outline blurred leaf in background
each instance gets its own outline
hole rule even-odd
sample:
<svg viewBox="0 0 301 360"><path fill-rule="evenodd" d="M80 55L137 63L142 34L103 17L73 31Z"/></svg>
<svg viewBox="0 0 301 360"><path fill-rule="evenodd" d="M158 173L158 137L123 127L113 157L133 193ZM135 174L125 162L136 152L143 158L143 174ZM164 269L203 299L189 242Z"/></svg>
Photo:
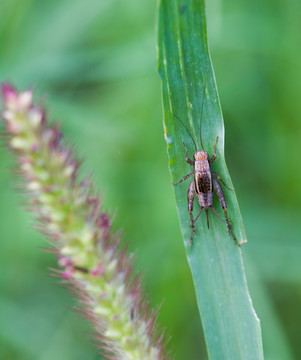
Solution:
<svg viewBox="0 0 301 360"><path fill-rule="evenodd" d="M185 259L167 164L166 146L163 139L160 84L156 69L155 0L87 0L56 0L51 2L34 0L0 0L0 80L12 82L21 90L31 86L44 98L52 119L61 121L64 133L74 142L81 157L86 159L83 169L93 172L96 184L102 191L104 204L115 216L115 229L124 228L124 238L130 241L130 251L137 249L137 268L145 273L145 285L153 306L165 300L160 312L160 323L170 329L176 359L197 359L206 359L206 353L189 271ZM301 104L299 100L301 77L300 19L301 3L297 0L285 2L259 1L248 2L212 0L207 2L209 42L225 119L226 135L226 159L239 200L249 242L243 248L249 285L256 310L261 320L266 359L283 360L301 358L299 336L301 329L301 254L300 231L301 169L299 165L301 125ZM90 343L87 323L69 309L77 302L48 275L47 268L55 266L54 258L40 249L46 245L42 237L32 227L33 217L21 208L22 197L15 192L11 174L6 170L14 166L2 142L0 157L0 229L1 233L0 254L0 359L98 359L99 355Z"/></svg>

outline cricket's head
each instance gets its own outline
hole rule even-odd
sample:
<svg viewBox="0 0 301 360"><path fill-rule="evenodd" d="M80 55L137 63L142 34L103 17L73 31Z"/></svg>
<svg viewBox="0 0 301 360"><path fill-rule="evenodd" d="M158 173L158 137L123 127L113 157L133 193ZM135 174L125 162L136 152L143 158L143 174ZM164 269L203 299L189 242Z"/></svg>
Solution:
<svg viewBox="0 0 301 360"><path fill-rule="evenodd" d="M208 158L208 153L203 150L199 151L198 151L194 154L194 158L196 161L203 160L207 160Z"/></svg>

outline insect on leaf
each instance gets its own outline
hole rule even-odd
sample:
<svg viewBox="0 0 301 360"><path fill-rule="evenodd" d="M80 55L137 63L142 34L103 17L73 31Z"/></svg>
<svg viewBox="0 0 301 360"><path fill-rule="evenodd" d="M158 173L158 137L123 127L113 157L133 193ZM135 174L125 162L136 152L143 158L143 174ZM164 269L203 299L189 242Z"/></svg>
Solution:
<svg viewBox="0 0 301 360"><path fill-rule="evenodd" d="M165 138L167 143L172 182L176 183L184 176L194 171L193 167L185 162L185 154L184 141L189 151L189 158L193 159L195 148L193 142L188 133L190 131L199 151L202 147L200 136L201 130L204 149L209 155L209 159L214 153L214 146L217 135L219 139L217 146L217 157L210 169L219 175L229 187L233 187L226 165L224 155L224 124L208 47L205 16L204 0L160 0L159 5L158 35L159 71L162 81L162 88ZM204 331L209 359L252 359L261 360L263 356L260 323L254 310L247 286L242 259L241 249L228 234L226 224L210 211L209 213L210 229L207 228L205 211L195 223L196 233L193 239L193 247L189 247L191 232L191 224L187 206L187 191L190 180L187 180L174 187L181 229L195 287L197 300ZM235 192L222 185L234 234L240 244L247 242ZM212 204L220 216L224 219L224 214L216 194ZM200 209L197 199L194 199L194 218ZM201 111L202 113L202 124L200 129ZM202 112L203 95L204 103Z"/></svg>

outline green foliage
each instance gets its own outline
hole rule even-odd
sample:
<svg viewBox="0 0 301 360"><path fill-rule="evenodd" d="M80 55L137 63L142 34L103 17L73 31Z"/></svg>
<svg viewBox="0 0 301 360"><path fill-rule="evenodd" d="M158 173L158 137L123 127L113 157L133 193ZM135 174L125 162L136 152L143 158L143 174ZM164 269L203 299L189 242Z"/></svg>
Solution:
<svg viewBox="0 0 301 360"><path fill-rule="evenodd" d="M208 51L204 4L203 0L188 0L179 2L171 0L161 0L159 8L159 70L162 80L165 137L168 145L169 162L173 183L192 171L185 162L185 151L182 143L190 144L190 159L195 151L193 144L186 131L185 126L195 139L198 149L200 149L200 119L202 115L202 124L201 129L204 148L212 157L215 138L219 135L219 142L217 148L217 158L212 167L214 171L221 175L227 184L231 184L223 155L224 134L223 121L212 67ZM187 209L187 189L189 181L182 183L175 188L175 192L181 226L189 262L193 278L206 341L208 354L211 359L262 359L263 355L259 322L252 305L246 282L240 249L227 234L226 226L214 214L210 214L210 230L207 229L205 213L196 224L196 234L192 248L188 248L191 231ZM233 224L233 230L239 243L246 241L238 206L234 192L226 190L226 199ZM216 209L220 207L217 197L213 205ZM199 206L195 206L195 218L199 210ZM178 118L182 118L182 125Z"/></svg>
<svg viewBox="0 0 301 360"><path fill-rule="evenodd" d="M157 0L111 0L107 1L65 0L48 1L34 0L1 0L0 25L0 81L11 81L21 90L31 86L44 97L52 119L62 122L63 130L75 144L81 158L85 158L84 171L93 171L96 187L104 190L104 204L107 209L115 209L115 228L123 228L131 250L137 250L137 265L145 274L145 282L153 307L165 299L160 311L159 321L170 330L176 359L194 359L207 359L191 276L183 248L167 162L166 145L163 138L160 85L156 67L154 20ZM299 35L301 2L297 0L282 2L255 0L251 2L209 0L206 5L209 43L226 124L226 158L238 197L249 242L242 247L250 291L257 312L261 320L265 360L289 360L301 358L300 333L301 316L300 233L301 168L295 165L299 163L301 128L301 105L299 100L301 77ZM88 326L70 309L74 304L73 299L48 276L47 268L56 266L52 255L40 251L46 242L29 224L31 217L19 206L22 201L11 183L10 158L2 142L0 149L0 264L0 358L20 360L76 359L100 359L87 337ZM182 156L176 166L183 166L182 177L189 168L184 159L184 148L180 147ZM211 154L214 138L214 133L208 145ZM225 237L229 246L233 246L231 238ZM225 189L227 198L233 196ZM219 162L217 169L223 168Z"/></svg>

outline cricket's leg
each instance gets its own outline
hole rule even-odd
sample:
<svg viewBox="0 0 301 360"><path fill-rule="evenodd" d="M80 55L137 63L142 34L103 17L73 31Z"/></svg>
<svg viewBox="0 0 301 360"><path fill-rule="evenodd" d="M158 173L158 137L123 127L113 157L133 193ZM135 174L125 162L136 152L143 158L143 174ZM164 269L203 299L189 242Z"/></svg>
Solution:
<svg viewBox="0 0 301 360"><path fill-rule="evenodd" d="M195 183L194 178L190 183L187 194L188 202L188 210L190 215L191 223L192 230L190 240L190 247L192 246L193 242L193 236L195 232L195 228L194 224L195 222L193 216L193 203L195 195Z"/></svg>
<svg viewBox="0 0 301 360"><path fill-rule="evenodd" d="M191 173L183 177L180 181L176 183L172 183L173 185L177 185L184 181L195 174L194 172Z"/></svg>
<svg viewBox="0 0 301 360"><path fill-rule="evenodd" d="M211 171L211 174L215 176L219 181L221 181L222 184L228 189L232 191L234 191L234 189L227 186L224 181L223 181L219 175L214 172Z"/></svg>
<svg viewBox="0 0 301 360"><path fill-rule="evenodd" d="M214 162L217 156L216 153L216 148L218 140L218 136L217 135L216 140L214 147L214 154L209 161L210 164Z"/></svg>
<svg viewBox="0 0 301 360"><path fill-rule="evenodd" d="M183 144L185 148L186 152L186 156L185 159L188 164L189 162L189 164L194 166L195 162L194 161L189 159L188 156L188 150L184 142L183 143Z"/></svg>
<svg viewBox="0 0 301 360"><path fill-rule="evenodd" d="M239 245L236 238L231 229L231 228L228 215L227 212L227 206L225 200L224 194L222 190L221 186L216 179L213 179L213 184L214 190L216 193L220 201L222 207L224 211L227 228L229 235L231 235L234 241Z"/></svg>

